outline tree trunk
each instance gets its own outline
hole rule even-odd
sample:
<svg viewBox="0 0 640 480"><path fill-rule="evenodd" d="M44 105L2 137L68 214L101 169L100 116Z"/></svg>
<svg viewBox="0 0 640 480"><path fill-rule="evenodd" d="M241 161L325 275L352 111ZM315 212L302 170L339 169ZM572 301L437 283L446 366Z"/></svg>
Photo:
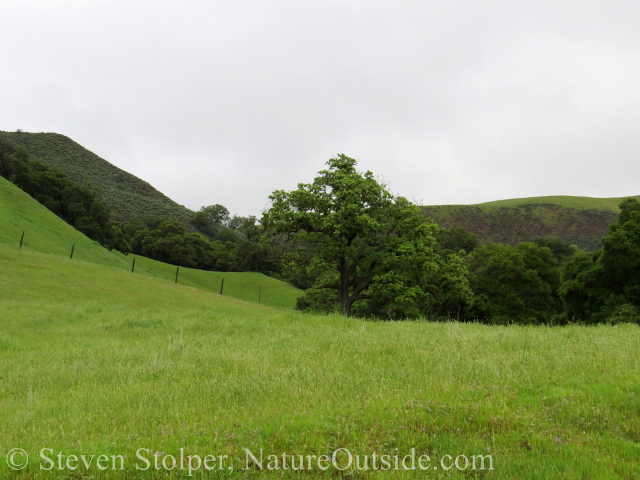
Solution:
<svg viewBox="0 0 640 480"><path fill-rule="evenodd" d="M350 312L351 302L348 293L344 296L341 291L340 308L340 314L346 317L350 317Z"/></svg>
<svg viewBox="0 0 640 480"><path fill-rule="evenodd" d="M340 268L340 288L339 292L340 300L340 314L344 316L349 317L350 313L351 302L349 292L349 280L347 264L346 259L341 258L339 262Z"/></svg>

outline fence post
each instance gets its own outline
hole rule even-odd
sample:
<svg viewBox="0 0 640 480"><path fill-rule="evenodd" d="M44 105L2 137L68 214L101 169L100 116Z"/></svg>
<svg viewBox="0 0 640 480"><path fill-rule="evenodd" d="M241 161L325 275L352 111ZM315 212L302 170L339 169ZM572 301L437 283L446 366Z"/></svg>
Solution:
<svg viewBox="0 0 640 480"><path fill-rule="evenodd" d="M179 269L179 267L177 267L175 280L175 284L177 284Z"/></svg>
<svg viewBox="0 0 640 480"><path fill-rule="evenodd" d="M132 268L131 273L134 273L135 263L136 259L134 256L132 264Z"/></svg>
<svg viewBox="0 0 640 480"><path fill-rule="evenodd" d="M222 278L221 283L220 295L224 294L223 293L224 279L225 278Z"/></svg>
<svg viewBox="0 0 640 480"><path fill-rule="evenodd" d="M257 303L261 303L261 286L259 289L259 302Z"/></svg>
<svg viewBox="0 0 640 480"><path fill-rule="evenodd" d="M25 234L25 233L23 230L20 242L20 249L22 248L24 236Z"/></svg>
<svg viewBox="0 0 640 480"><path fill-rule="evenodd" d="M71 260L73 257L75 245L75 242L72 246L70 258Z"/></svg>

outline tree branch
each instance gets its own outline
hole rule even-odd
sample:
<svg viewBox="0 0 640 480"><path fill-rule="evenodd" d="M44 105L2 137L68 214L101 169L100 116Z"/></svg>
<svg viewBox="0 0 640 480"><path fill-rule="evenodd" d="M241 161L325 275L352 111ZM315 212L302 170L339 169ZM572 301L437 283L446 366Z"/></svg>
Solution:
<svg viewBox="0 0 640 480"><path fill-rule="evenodd" d="M370 284L371 284L371 280L372 279L368 278L355 288L350 298L352 299L359 296L360 292L367 289Z"/></svg>
<svg viewBox="0 0 640 480"><path fill-rule="evenodd" d="M366 299L370 299L373 298L369 295L365 294L362 294L355 297L351 297L350 299L351 303L352 303L358 300Z"/></svg>
<svg viewBox="0 0 640 480"><path fill-rule="evenodd" d="M314 289L334 289L338 290L340 289L339 286L337 286L329 284L327 284L320 286L315 286L311 288Z"/></svg>

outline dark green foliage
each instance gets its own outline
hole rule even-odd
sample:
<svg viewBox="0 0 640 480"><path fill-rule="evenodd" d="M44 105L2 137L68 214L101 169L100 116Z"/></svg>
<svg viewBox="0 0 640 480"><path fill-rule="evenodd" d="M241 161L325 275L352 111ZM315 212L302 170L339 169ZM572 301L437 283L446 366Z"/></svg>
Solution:
<svg viewBox="0 0 640 480"><path fill-rule="evenodd" d="M622 323L634 323L640 325L640 309L637 307L628 303L624 303L619 305L606 317L605 321L610 324L614 325Z"/></svg>
<svg viewBox="0 0 640 480"><path fill-rule="evenodd" d="M263 229L261 225L255 225L255 217L246 217L241 226L234 230L220 225L214 225L209 216L203 212L196 212L192 218L192 223L199 231L209 235L209 240L196 232L189 232L184 228L174 231L177 226L168 231L166 223L175 224L166 218L155 216L144 216L121 227L127 240L132 243L134 253L145 255L157 260L187 266L195 265L194 268L211 269L221 271L253 271L281 279L282 268L281 263L283 252L281 247L278 243L264 237L261 233ZM144 250L141 241L144 237L149 243ZM176 245L176 253L172 254L170 245ZM196 239L196 246L186 247ZM207 242L205 247L198 247L203 241Z"/></svg>
<svg viewBox="0 0 640 480"><path fill-rule="evenodd" d="M200 232L210 238L214 237L218 232L218 228L215 223L211 220L210 216L203 212L199 211L194 214L190 220L190 223Z"/></svg>
<svg viewBox="0 0 640 480"><path fill-rule="evenodd" d="M25 148L18 145L11 141L0 136L0 175L10 181L14 180L16 176L27 171L27 163L29 156L28 152Z"/></svg>
<svg viewBox="0 0 640 480"><path fill-rule="evenodd" d="M125 224L118 222L111 222L111 234L112 238L113 248L125 254L131 253L131 246L125 232Z"/></svg>
<svg viewBox="0 0 640 480"><path fill-rule="evenodd" d="M263 224L277 235L288 235L292 242L292 247L285 257L288 269L294 271L303 270L317 278L316 284L305 296L308 305L338 308L341 314L349 316L355 302L363 303L358 314L404 318L417 317L437 305L441 305L454 297L461 299L470 298L464 264L458 261L448 262L435 252L434 234L438 229L417 207L401 197L395 198L376 180L371 172L360 173L356 169L356 161L344 155L340 155L327 161L328 169L320 171L312 184L299 184L298 189L290 192L276 191L270 196L273 205L263 216ZM329 292L316 293L315 289Z"/></svg>
<svg viewBox="0 0 640 480"><path fill-rule="evenodd" d="M200 211L206 214L214 224L219 225L226 225L230 217L230 213L228 209L222 205L218 204L213 205L201 207Z"/></svg>
<svg viewBox="0 0 640 480"><path fill-rule="evenodd" d="M208 227L213 225L213 221L211 220L210 216L203 212L199 211L194 213L190 220L191 223L198 228Z"/></svg>
<svg viewBox="0 0 640 480"><path fill-rule="evenodd" d="M597 323L605 320L606 314L603 308L610 294L601 279L602 273L600 258L603 252L599 251L594 253L584 253L577 255L564 266L563 273L563 281L559 291L561 297L564 302L568 321L579 321L589 323Z"/></svg>
<svg viewBox="0 0 640 480"><path fill-rule="evenodd" d="M82 185L67 178L66 174L61 170L50 167L35 159L30 159L27 151L4 138L0 137L0 174L15 184L55 214L91 239L110 249L116 248L126 254L130 250L120 225L115 225L111 222L109 212L96 198L95 192L89 185Z"/></svg>
<svg viewBox="0 0 640 480"><path fill-rule="evenodd" d="M476 319L493 323L535 323L548 322L561 311L561 304L557 291L560 281L560 272L557 266L557 262L548 248L539 246L533 243L522 243L515 247L498 244L487 244L477 248L469 255L470 284L474 294L473 305L466 310L465 315L468 319Z"/></svg>
<svg viewBox="0 0 640 480"><path fill-rule="evenodd" d="M298 310L319 314L327 314L338 313L339 307L339 298L337 290L325 289L314 289L312 288L305 291L305 294L297 299L296 308ZM352 311L354 315L360 316L364 316L363 312L358 312L357 308L360 304L356 303Z"/></svg>
<svg viewBox="0 0 640 480"><path fill-rule="evenodd" d="M630 321L640 323L638 312L640 305L640 202L635 199L627 199L620 204L621 211L616 222L610 226L608 235L603 239L603 249L591 255L586 254L578 255L565 266L560 294L565 303L567 320L589 323Z"/></svg>
<svg viewBox="0 0 640 480"><path fill-rule="evenodd" d="M562 265L577 253L578 251L577 247L571 245L561 239L551 238L538 238L533 241L534 243L541 247L546 247L550 249L554 257L557 261L558 265Z"/></svg>
<svg viewBox="0 0 640 480"><path fill-rule="evenodd" d="M282 259L284 252L280 246L269 241L265 238L259 238L253 237L252 240L240 240L237 244L238 249L237 258L237 269L240 271L253 271L262 273L277 278L282 278ZM297 284L294 277L285 279L295 286Z"/></svg>
<svg viewBox="0 0 640 480"><path fill-rule="evenodd" d="M106 208L96 201L94 192L87 187L68 180L62 171L48 167L38 161L31 161L27 172L19 174L15 179L14 183L50 210L90 238L109 248L114 247L111 237L114 231L110 225L109 213Z"/></svg>
<svg viewBox="0 0 640 480"><path fill-rule="evenodd" d="M157 230L161 224L170 220L159 216L147 215L124 224L123 230L128 241L131 243L137 231L142 230Z"/></svg>
<svg viewBox="0 0 640 480"><path fill-rule="evenodd" d="M229 220L227 225L230 229L243 234L249 239L253 236L259 233L259 229L256 223L258 219L254 216L249 216L245 217L241 216L233 215L233 217Z"/></svg>
<svg viewBox="0 0 640 480"><path fill-rule="evenodd" d="M476 236L462 228L457 228L447 229L443 228L436 234L436 238L439 250L442 254L457 253L461 251L461 250L468 254L469 253L478 246L478 241Z"/></svg>
<svg viewBox="0 0 640 480"><path fill-rule="evenodd" d="M98 188L97 198L110 212L112 218L118 221L127 222L146 215L162 216L188 224L192 212L185 207L176 203L142 180L120 169L86 149L67 137L53 133L32 133L0 132L0 138L10 140L26 149L32 157L37 158L47 165L61 169L72 180L82 184L91 184Z"/></svg>
<svg viewBox="0 0 640 480"><path fill-rule="evenodd" d="M235 243L239 242L241 239L241 237L233 231L232 231L227 228L220 228L212 238L217 241L220 241L224 243L228 242Z"/></svg>
<svg viewBox="0 0 640 480"><path fill-rule="evenodd" d="M633 305L640 306L640 201L630 198L622 202L620 206L620 213L616 222L609 229L609 233L603 240L602 268L606 285L615 293L622 296Z"/></svg>
<svg viewBox="0 0 640 480"><path fill-rule="evenodd" d="M199 233L188 232L182 224L176 221L168 221L159 225L157 229L143 229L136 231L132 243L132 252L170 264L200 269L226 271L232 269L235 264L237 247L232 243L210 242Z"/></svg>

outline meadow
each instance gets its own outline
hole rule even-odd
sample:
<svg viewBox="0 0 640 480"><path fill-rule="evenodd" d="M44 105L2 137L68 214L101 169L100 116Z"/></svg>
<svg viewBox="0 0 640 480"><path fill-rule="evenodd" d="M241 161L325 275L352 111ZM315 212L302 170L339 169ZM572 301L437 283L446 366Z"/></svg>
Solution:
<svg viewBox="0 0 640 480"><path fill-rule="evenodd" d="M74 261L91 263L131 273L133 258L136 258L135 273L174 283L177 267L143 257L132 255L124 255L114 250L109 251L73 228L7 180L0 177L0 243L19 247L22 232L25 232L23 250L40 252L69 258L73 244L74 246ZM302 294L300 290L284 282L253 272L214 272L180 267L177 283L213 292L220 292L221 282L225 278L223 294L244 300L263 303L274 307L291 309L295 306L296 298Z"/></svg>
<svg viewBox="0 0 640 480"><path fill-rule="evenodd" d="M178 284L174 284L175 267L138 257L135 274L130 273L132 257L110 252L83 236L14 186L0 178L0 479L326 478L561 478L574 479L638 478L640 474L640 367L637 360L640 329L636 326L501 327L451 322L386 322L308 315L292 310L300 290L259 274L206 272L181 268ZM331 455L340 448L369 459L369 470L321 468L292 470L289 455ZM180 455L198 457L226 455L223 469L180 469ZM393 458L404 459L413 450L416 456L429 455L428 471L394 469ZM490 455L484 468L446 469L460 454L469 458ZM30 457L25 469L12 470L6 462L12 450L22 448ZM390 458L390 470L372 470L372 453ZM264 457L263 470L248 462L244 448ZM274 455L290 463L269 470L268 455ZM99 455L106 455L107 470L98 469ZM346 466L346 452L340 450L338 467ZM225 295L218 295L222 275L225 279ZM263 287L262 304L257 304L258 288ZM18 244L23 229L26 233L22 250ZM70 245L76 245L73 261L69 259Z"/></svg>
<svg viewBox="0 0 640 480"><path fill-rule="evenodd" d="M13 447L28 451L31 461L25 470L12 471L0 460L1 478L121 478L134 479L187 478L188 470L135 470L138 449L145 448L164 459L166 455L228 455L224 470L196 470L191 478L328 478L338 474L345 478L594 478L637 478L640 467L640 370L637 359L640 330L634 325L554 328L418 322L371 322L334 316L314 316L262 306L146 276L48 254L24 250L2 244L0 248L0 459ZM411 449L430 456L432 468L447 456L492 454L494 470L365 471L279 470L244 470L246 457L243 447L257 454L329 455L339 447L356 454L407 455ZM64 455L125 455L125 470L76 469L58 469L57 453ZM51 448L55 469L38 470L51 465L38 456L43 448Z"/></svg>

